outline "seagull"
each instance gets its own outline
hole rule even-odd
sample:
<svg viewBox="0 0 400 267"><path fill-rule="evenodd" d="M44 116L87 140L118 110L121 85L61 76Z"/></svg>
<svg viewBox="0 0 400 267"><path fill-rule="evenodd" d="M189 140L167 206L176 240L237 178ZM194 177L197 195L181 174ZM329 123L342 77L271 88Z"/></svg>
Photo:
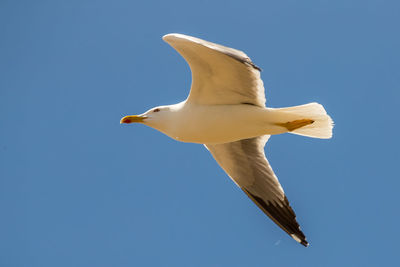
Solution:
<svg viewBox="0 0 400 267"><path fill-rule="evenodd" d="M197 38L181 34L172 33L163 36L163 40L173 47L187 62L190 67L192 75L192 82L189 95L186 100L177 104L154 107L139 115L131 115L123 117L119 123L141 123L153 128L178 141L185 142L203 144L226 173L266 215L296 241L307 248L309 244L296 219L296 215L292 209L281 185L265 156L264 147L270 136L278 134L289 133L316 138L327 139L332 137L333 122L322 105L315 103L283 108L267 108L263 82L260 77L260 68L256 66L244 52Z"/></svg>

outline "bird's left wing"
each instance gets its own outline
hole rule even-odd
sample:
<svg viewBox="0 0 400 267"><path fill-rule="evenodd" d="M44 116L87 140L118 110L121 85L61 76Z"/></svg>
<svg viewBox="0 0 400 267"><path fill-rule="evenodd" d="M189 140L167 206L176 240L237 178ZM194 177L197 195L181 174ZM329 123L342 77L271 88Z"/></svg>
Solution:
<svg viewBox="0 0 400 267"><path fill-rule="evenodd" d="M241 104L250 104L265 107L265 96L263 83L260 77L260 70L250 59L244 52L193 37L181 34L167 34L162 38L181 54L190 66L192 74L192 84L190 93L187 101L190 102L204 105Z"/></svg>
<svg viewBox="0 0 400 267"><path fill-rule="evenodd" d="M289 203L281 186L268 161L265 156L264 150L264 146L269 137L268 135L254 138L241 140L235 142L220 144L205 145L219 164L230 177L249 197L267 215L279 226L298 242L305 246L309 245L296 220L296 216Z"/></svg>

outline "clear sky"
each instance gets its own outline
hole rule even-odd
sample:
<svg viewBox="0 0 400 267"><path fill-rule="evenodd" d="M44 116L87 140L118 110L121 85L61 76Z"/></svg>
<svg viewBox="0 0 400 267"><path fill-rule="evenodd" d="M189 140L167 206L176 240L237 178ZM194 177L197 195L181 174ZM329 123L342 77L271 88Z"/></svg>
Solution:
<svg viewBox="0 0 400 267"><path fill-rule="evenodd" d="M399 238L399 165L400 33L400 2L385 0L239 1L134 1L124 0L102 1L21 1L1 0L0 5L0 267L132 266L392 266L398 262ZM320 140L287 134L270 138L266 148L266 153L297 215L298 220L311 245L307 249L294 241L259 210L220 168L203 146L177 142L154 130L141 125L119 125L121 116L141 113L152 106L176 103L185 99L190 87L190 71L184 60L160 38L170 32L184 33L243 50L262 68L268 107L282 107L314 102L322 103L335 122L333 140Z"/></svg>

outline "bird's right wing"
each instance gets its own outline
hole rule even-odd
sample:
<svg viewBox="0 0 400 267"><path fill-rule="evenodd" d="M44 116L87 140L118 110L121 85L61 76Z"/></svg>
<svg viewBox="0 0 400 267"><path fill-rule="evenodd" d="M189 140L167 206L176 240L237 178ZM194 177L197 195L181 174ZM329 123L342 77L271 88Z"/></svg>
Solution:
<svg viewBox="0 0 400 267"><path fill-rule="evenodd" d="M219 164L230 177L249 197L267 215L279 226L298 242L307 247L308 243L296 220L296 216L288 201L282 188L268 161L265 156L264 150L264 146L269 137L268 135L254 138L241 140L235 142L220 144L207 144L205 145Z"/></svg>

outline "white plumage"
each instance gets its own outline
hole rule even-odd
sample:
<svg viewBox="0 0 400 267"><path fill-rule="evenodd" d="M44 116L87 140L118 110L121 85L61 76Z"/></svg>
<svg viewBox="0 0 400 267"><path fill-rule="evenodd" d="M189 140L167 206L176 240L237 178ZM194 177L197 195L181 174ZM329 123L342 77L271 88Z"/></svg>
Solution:
<svg viewBox="0 0 400 267"><path fill-rule="evenodd" d="M187 60L192 72L192 84L189 96L186 100L178 104L153 108L140 115L125 116L120 123L140 122L158 130L178 141L204 144L218 163L230 177L270 218L298 242L307 247L308 243L297 222L295 214L292 209L278 180L264 155L264 146L270 135L288 132L311 137L322 138L331 138L333 124L322 105L315 103L286 108L266 108L263 83L260 77L260 69L241 51L202 40L197 38L179 34L168 34L162 38L178 51Z"/></svg>

